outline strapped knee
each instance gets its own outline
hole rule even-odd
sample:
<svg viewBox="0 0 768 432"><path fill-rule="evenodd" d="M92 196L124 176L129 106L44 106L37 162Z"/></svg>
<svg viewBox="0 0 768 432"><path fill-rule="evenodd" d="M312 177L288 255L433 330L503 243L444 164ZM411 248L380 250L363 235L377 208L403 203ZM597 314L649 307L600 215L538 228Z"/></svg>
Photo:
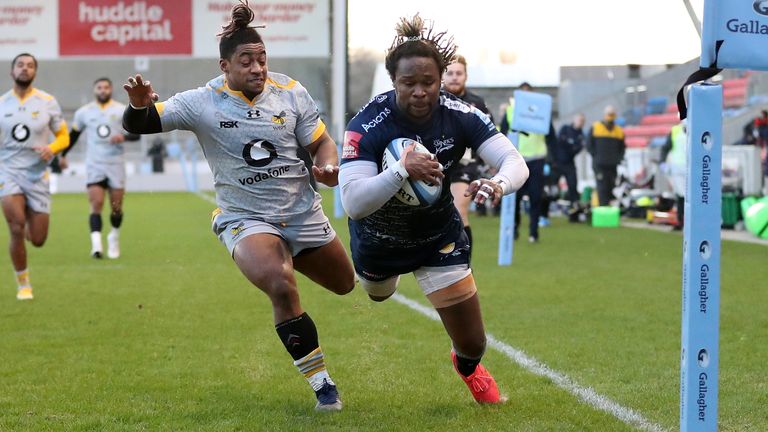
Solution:
<svg viewBox="0 0 768 432"><path fill-rule="evenodd" d="M460 303L472 297L477 291L472 275L470 275L449 286L432 292L427 295L427 297L436 309L452 306Z"/></svg>
<svg viewBox="0 0 768 432"><path fill-rule="evenodd" d="M356 275L362 288L372 297L383 298L388 298L395 292L399 282L400 276L390 278L377 282L367 280L359 275Z"/></svg>

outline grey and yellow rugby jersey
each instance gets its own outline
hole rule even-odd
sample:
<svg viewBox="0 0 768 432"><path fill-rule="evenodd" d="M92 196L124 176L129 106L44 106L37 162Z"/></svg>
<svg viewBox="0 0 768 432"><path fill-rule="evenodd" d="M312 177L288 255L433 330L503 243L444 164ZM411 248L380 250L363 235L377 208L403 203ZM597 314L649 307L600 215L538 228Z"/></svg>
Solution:
<svg viewBox="0 0 768 432"><path fill-rule="evenodd" d="M109 141L113 136L125 133L122 126L122 116L126 106L119 102L112 100L103 105L95 101L87 104L78 109L75 113L72 128L77 131L84 132L87 141L86 164L111 164L124 163L124 149L123 144L113 144Z"/></svg>
<svg viewBox="0 0 768 432"><path fill-rule="evenodd" d="M31 92L22 100L12 89L0 97L0 171L24 171L29 181L34 181L42 177L45 172L47 164L32 147L49 145L53 140L53 135L63 127L66 127L59 104L53 96L34 87Z"/></svg>
<svg viewBox="0 0 768 432"><path fill-rule="evenodd" d="M251 102L240 92L229 89L223 75L212 80L204 87L179 93L166 101L156 104L161 120L163 131L178 129L190 130L196 134L213 174L217 203L224 214L237 214L275 223L284 222L311 209L314 201L320 198L309 185L309 172L297 153L299 146L307 146L319 138L325 130L315 102L300 83L284 75L270 72L263 91Z"/></svg>

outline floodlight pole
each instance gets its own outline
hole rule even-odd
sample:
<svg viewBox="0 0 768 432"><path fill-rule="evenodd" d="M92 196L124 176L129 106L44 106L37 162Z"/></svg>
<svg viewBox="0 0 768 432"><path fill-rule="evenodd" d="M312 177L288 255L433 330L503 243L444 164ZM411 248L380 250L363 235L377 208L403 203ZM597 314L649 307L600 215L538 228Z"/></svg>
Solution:
<svg viewBox="0 0 768 432"><path fill-rule="evenodd" d="M338 154L341 159L346 119L347 98L348 88L347 70L348 62L348 25L347 0L332 0L331 16L332 24L332 44L331 67L332 71L331 90L331 135L338 145ZM334 187L334 218L342 218L345 213L341 203L341 197L339 187Z"/></svg>

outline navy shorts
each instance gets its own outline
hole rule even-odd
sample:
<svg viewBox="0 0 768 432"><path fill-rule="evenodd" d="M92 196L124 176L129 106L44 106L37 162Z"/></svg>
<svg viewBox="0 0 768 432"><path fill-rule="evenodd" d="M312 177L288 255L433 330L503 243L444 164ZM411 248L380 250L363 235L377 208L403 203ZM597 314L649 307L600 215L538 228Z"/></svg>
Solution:
<svg viewBox="0 0 768 432"><path fill-rule="evenodd" d="M387 253L378 253L374 256L353 251L353 262L356 273L367 280L377 282L425 268L437 271L443 270L450 271L469 269L470 245L465 230L460 230L454 239L447 239L435 245L430 245L410 253L395 249L391 250Z"/></svg>

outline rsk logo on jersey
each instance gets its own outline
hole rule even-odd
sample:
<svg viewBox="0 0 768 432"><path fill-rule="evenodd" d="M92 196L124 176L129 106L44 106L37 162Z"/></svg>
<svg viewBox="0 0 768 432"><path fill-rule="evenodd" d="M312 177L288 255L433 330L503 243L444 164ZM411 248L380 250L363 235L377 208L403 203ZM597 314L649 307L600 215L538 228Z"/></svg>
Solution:
<svg viewBox="0 0 768 432"><path fill-rule="evenodd" d="M352 131L345 131L344 142L342 152L342 159L356 159L359 155L359 141L362 137L362 134Z"/></svg>
<svg viewBox="0 0 768 432"><path fill-rule="evenodd" d="M238 121L220 121L219 123L219 127L220 129L224 129L239 128L238 123Z"/></svg>
<svg viewBox="0 0 768 432"><path fill-rule="evenodd" d="M384 111L381 112L368 123L363 123L362 126L365 132L369 132L367 131L374 128L386 119L391 112L390 108L385 107Z"/></svg>

